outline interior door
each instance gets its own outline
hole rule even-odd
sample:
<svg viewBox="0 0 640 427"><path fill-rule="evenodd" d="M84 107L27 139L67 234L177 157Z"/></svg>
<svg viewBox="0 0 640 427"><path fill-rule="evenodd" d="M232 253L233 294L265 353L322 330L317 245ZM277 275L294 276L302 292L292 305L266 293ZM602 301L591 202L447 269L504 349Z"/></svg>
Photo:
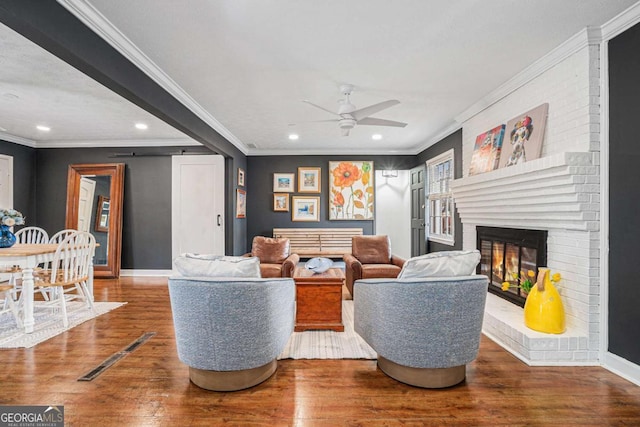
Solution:
<svg viewBox="0 0 640 427"><path fill-rule="evenodd" d="M224 184L225 180L224 165L224 157L217 155L185 155L172 157L172 258L175 259L180 253L194 253L224 255L225 245L224 226L223 222L225 202L224 197Z"/></svg>
<svg viewBox="0 0 640 427"><path fill-rule="evenodd" d="M418 256L426 253L425 217L425 166L420 166L410 170L411 204L411 256Z"/></svg>
<svg viewBox="0 0 640 427"><path fill-rule="evenodd" d="M13 208L13 157L6 155L0 155L0 207L7 208Z"/></svg>
<svg viewBox="0 0 640 427"><path fill-rule="evenodd" d="M79 231L90 232L92 207L96 184L96 181L86 177L82 177L80 180L78 212L78 223L77 228Z"/></svg>

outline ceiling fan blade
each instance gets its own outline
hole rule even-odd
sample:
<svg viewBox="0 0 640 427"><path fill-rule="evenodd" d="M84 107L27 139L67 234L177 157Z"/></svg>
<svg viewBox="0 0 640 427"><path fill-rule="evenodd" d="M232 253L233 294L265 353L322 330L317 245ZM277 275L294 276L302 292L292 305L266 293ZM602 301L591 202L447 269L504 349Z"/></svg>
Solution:
<svg viewBox="0 0 640 427"><path fill-rule="evenodd" d="M303 102L315 107L322 110L334 115L339 116L336 112L329 110L321 106L315 104L307 100L303 100Z"/></svg>
<svg viewBox="0 0 640 427"><path fill-rule="evenodd" d="M349 136L350 130L351 129L341 129L342 133L342 136Z"/></svg>
<svg viewBox="0 0 640 427"><path fill-rule="evenodd" d="M399 122L390 120L382 119L368 117L357 121L357 125L371 125L384 126L399 127L403 127L407 126L407 123Z"/></svg>
<svg viewBox="0 0 640 427"><path fill-rule="evenodd" d="M301 124L318 123L333 122L335 123L340 121L342 119L329 119L325 120L320 120L306 121L302 121L294 123L289 123L288 126L295 126Z"/></svg>
<svg viewBox="0 0 640 427"><path fill-rule="evenodd" d="M383 110L398 104L401 102L397 100L388 100L366 107L356 110L350 113L355 120L359 121L376 113Z"/></svg>

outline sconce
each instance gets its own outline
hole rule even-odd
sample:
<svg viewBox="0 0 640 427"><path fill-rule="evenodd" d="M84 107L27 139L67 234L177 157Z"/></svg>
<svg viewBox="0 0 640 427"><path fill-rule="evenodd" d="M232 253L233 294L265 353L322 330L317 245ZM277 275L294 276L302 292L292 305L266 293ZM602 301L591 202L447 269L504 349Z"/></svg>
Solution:
<svg viewBox="0 0 640 427"><path fill-rule="evenodd" d="M396 170L382 170L382 176L386 178L394 178L398 176L398 171Z"/></svg>

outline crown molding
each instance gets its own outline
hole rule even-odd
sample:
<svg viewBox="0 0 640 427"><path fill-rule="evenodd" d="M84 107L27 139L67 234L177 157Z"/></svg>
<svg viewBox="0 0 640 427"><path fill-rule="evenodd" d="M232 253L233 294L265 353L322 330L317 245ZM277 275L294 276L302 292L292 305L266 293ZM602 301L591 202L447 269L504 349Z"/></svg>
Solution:
<svg viewBox="0 0 640 427"><path fill-rule="evenodd" d="M365 151L367 155L416 155L415 150L401 150L379 149L369 149L365 150L359 149L349 149L341 150L326 148L328 149L288 149L284 150L280 149L255 149L249 150L247 156L293 156L298 155L302 156L313 155L357 155L361 156Z"/></svg>
<svg viewBox="0 0 640 427"><path fill-rule="evenodd" d="M639 22L640 22L640 2L638 2L604 24L601 26L603 40L607 41L622 33Z"/></svg>
<svg viewBox="0 0 640 427"><path fill-rule="evenodd" d="M523 86L575 53L584 48L590 45L599 44L602 40L601 30L600 27L587 27L579 32L539 59L477 102L457 116L455 117L455 121L461 125L472 117L494 104Z"/></svg>
<svg viewBox="0 0 640 427"><path fill-rule="evenodd" d="M455 122L444 128L439 132L435 135L430 138L427 142L421 145L415 150L411 153L414 155L417 155L428 148L437 143L441 141L455 132L462 128L462 123Z"/></svg>
<svg viewBox="0 0 640 427"><path fill-rule="evenodd" d="M37 142L34 140L13 135L9 133L0 131L0 140L2 140L13 143L26 146L33 148L36 148Z"/></svg>
<svg viewBox="0 0 640 427"><path fill-rule="evenodd" d="M196 101L165 73L130 40L123 34L95 8L85 0L56 0L66 9L126 58L207 124L246 155L248 151L247 146L243 143L202 107Z"/></svg>
<svg viewBox="0 0 640 427"><path fill-rule="evenodd" d="M142 139L138 140L60 140L40 141L36 142L34 148L92 148L115 147L135 148L142 147L160 147L183 146L201 146L203 145L191 139Z"/></svg>

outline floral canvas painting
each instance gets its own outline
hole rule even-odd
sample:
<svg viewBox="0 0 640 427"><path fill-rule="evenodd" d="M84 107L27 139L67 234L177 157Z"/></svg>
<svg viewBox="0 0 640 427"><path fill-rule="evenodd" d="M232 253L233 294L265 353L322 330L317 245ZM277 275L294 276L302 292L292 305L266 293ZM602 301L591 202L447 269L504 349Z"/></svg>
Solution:
<svg viewBox="0 0 640 427"><path fill-rule="evenodd" d="M374 220L374 169L372 161L336 161L329 163L329 211L329 220Z"/></svg>
<svg viewBox="0 0 640 427"><path fill-rule="evenodd" d="M492 171L498 167L505 129L505 125L501 125L477 136L470 166L469 175L474 175L480 173Z"/></svg>

